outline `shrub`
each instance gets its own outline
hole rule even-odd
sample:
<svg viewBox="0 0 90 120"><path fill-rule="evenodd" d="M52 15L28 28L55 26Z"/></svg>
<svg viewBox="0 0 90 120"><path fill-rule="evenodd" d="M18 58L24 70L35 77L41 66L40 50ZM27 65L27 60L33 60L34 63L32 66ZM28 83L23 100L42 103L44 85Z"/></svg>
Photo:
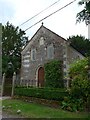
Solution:
<svg viewBox="0 0 90 120"><path fill-rule="evenodd" d="M89 93L89 89L90 89L89 85L89 81L87 79L83 79L81 75L79 75L75 77L72 82L71 89L71 93L74 97L79 98L83 98L84 100L88 97Z"/></svg>
<svg viewBox="0 0 90 120"><path fill-rule="evenodd" d="M71 91L71 95L75 98L82 98L84 102L87 102L90 92L89 93L90 89L90 84L88 76L88 62L89 62L87 58L84 58L86 59L80 60L77 62L73 64L72 65L70 69L70 74L72 77Z"/></svg>
<svg viewBox="0 0 90 120"><path fill-rule="evenodd" d="M77 76L79 75L83 77L80 79L84 78L82 79L87 79L88 77L88 59L86 58L81 60L76 61L72 64L70 66L69 73L69 77L71 77L73 79Z"/></svg>
<svg viewBox="0 0 90 120"><path fill-rule="evenodd" d="M64 87L63 78L62 67L62 63L61 62L57 60L52 60L54 61L50 61L50 62L45 64L44 66L45 70L45 86L48 87L56 88L60 88Z"/></svg>
<svg viewBox="0 0 90 120"><path fill-rule="evenodd" d="M71 65L69 74L72 79L70 91L70 96L68 97L68 101L65 101L65 99L62 103L62 108L67 109L68 109L69 107L70 111L77 110L75 111L80 110L80 111L82 110L87 106L89 106L90 101L89 103L90 89L90 82L88 76L88 59L84 58L86 59L80 60L76 62Z"/></svg>
<svg viewBox="0 0 90 120"><path fill-rule="evenodd" d="M67 96L69 97L65 97L62 103L62 109L67 110L72 112L75 111L73 112L80 111L84 110L83 100L79 98L79 99L72 98L71 96Z"/></svg>
<svg viewBox="0 0 90 120"><path fill-rule="evenodd" d="M15 88L15 95L22 96L33 97L45 99L52 100L57 100L61 101L65 98L64 97L68 95L68 92L67 91L63 89L64 90L60 89L56 89L44 88L28 88L19 87Z"/></svg>

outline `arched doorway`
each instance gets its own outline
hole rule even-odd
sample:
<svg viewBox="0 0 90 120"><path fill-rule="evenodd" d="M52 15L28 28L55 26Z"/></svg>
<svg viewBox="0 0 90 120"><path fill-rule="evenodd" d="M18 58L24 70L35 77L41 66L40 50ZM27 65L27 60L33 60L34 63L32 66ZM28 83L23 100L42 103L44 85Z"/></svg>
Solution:
<svg viewBox="0 0 90 120"><path fill-rule="evenodd" d="M41 66L38 70L38 87L44 87L44 68L42 67Z"/></svg>

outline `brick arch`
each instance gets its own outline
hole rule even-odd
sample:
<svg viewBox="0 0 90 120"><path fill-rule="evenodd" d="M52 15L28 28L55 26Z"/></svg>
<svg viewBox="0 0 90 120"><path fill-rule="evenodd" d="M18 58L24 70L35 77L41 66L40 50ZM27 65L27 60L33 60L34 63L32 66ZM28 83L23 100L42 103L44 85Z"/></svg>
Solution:
<svg viewBox="0 0 90 120"><path fill-rule="evenodd" d="M39 67L38 72L38 87L44 87L44 67Z"/></svg>

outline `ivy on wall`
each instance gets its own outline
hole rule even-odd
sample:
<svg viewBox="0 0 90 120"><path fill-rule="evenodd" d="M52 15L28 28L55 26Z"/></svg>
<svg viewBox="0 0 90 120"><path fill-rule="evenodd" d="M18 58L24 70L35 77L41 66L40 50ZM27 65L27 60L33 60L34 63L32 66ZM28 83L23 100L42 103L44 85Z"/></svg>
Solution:
<svg viewBox="0 0 90 120"><path fill-rule="evenodd" d="M45 87L59 88L63 88L64 87L63 78L62 66L62 62L58 60L53 60L49 62L44 65L45 73Z"/></svg>

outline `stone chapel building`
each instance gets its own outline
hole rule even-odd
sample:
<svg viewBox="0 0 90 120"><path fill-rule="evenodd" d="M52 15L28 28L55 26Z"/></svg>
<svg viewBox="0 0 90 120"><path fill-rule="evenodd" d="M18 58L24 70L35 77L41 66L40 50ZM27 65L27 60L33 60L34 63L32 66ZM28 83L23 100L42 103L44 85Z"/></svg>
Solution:
<svg viewBox="0 0 90 120"><path fill-rule="evenodd" d="M40 87L44 87L44 81L45 83L44 74L45 74L44 69L44 64L54 59L62 61L63 65L63 73L64 79L67 76L68 72L69 65L75 60L78 59L83 59L84 57L83 55L69 45L69 43L63 38L47 28L42 24L41 26L34 35L25 47L21 53L22 55L21 75L21 81L20 81L22 85L27 85ZM68 86L68 79L65 85Z"/></svg>

